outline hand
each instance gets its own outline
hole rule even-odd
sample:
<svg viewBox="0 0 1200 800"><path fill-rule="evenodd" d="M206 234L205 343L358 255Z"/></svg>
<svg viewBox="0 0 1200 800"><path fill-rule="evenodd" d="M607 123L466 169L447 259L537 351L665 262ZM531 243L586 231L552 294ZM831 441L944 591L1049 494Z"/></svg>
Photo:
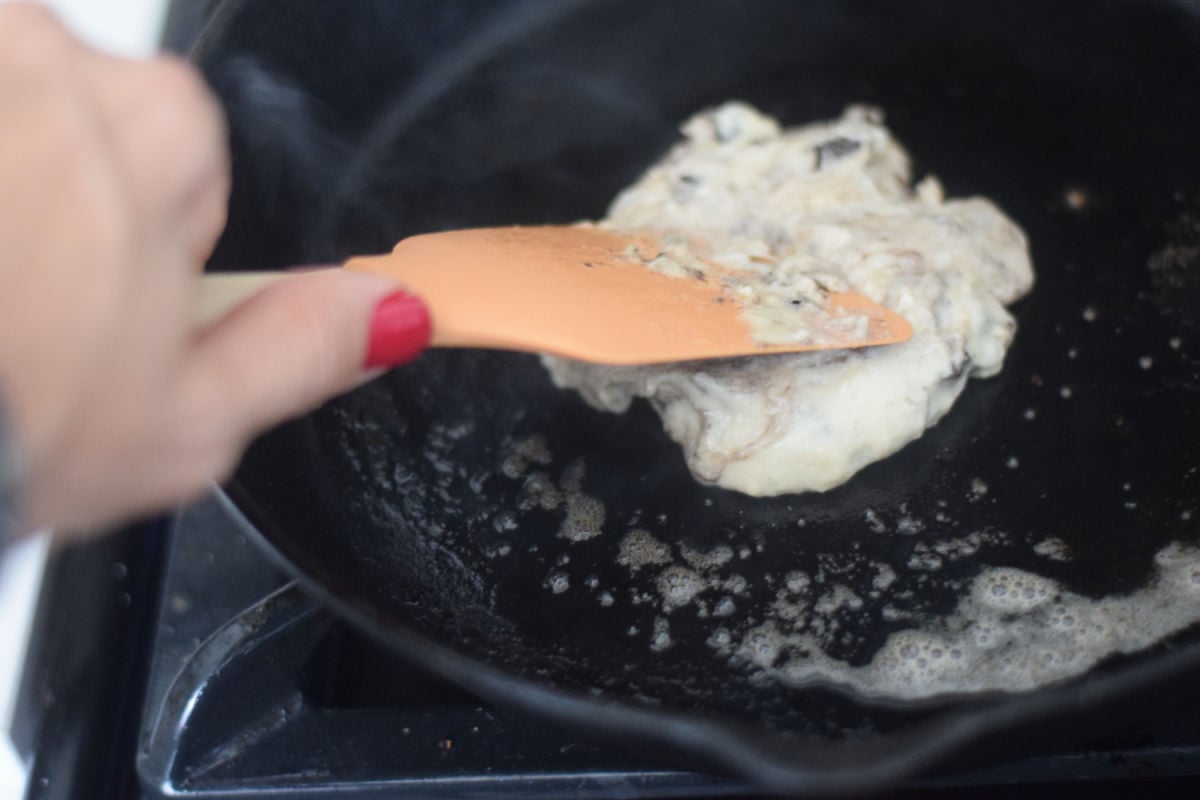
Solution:
<svg viewBox="0 0 1200 800"><path fill-rule="evenodd" d="M299 274L256 295L223 319L199 331L191 324L201 268L224 225L229 184L229 162L222 112L195 70L170 58L138 63L109 57L86 48L39 6L15 2L0 9L0 401L8 412L25 466L25 516L29 525L77 531L185 500L231 470L250 436L363 380L363 366L387 367L415 356L428 342L429 320L422 304L385 279L350 273Z"/></svg>

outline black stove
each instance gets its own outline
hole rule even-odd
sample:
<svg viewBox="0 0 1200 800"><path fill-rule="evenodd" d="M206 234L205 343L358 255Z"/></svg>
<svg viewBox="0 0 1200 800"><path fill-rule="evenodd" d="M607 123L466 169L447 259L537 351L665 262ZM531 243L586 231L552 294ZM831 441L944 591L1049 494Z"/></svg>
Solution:
<svg viewBox="0 0 1200 800"><path fill-rule="evenodd" d="M686 772L574 739L536 720L492 705L396 659L337 620L276 568L212 498L180 512L174 519L147 523L54 555L46 578L25 687L20 743L35 759L27 800L154 800L181 797L217 800L299 797L314 800L349 798L470 797L603 798L745 796L748 786L734 778ZM968 789L974 797L1082 797L1109 790L1194 796L1200 783L1200 709L1193 701L1139 726L1110 732L1081 749L1039 755L984 769L913 783L896 797L957 796Z"/></svg>
<svg viewBox="0 0 1200 800"><path fill-rule="evenodd" d="M185 511L178 520L168 558L136 762L146 797L192 796L217 799L244 797L247 785L266 795L304 790L307 797L455 797L481 792L498 796L611 797L729 794L742 788L732 780L677 772L567 738L528 718L487 704L401 662L338 623L296 585L279 575L214 502Z"/></svg>

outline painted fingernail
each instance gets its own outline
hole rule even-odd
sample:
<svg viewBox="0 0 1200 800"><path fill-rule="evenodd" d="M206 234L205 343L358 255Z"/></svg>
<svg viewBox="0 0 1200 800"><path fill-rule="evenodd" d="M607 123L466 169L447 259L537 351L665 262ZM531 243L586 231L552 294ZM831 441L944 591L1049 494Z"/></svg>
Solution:
<svg viewBox="0 0 1200 800"><path fill-rule="evenodd" d="M414 359L428 346L431 335L431 318L427 307L421 299L404 291L397 291L383 298L376 307L370 326L368 351L364 368L375 369L391 367L406 363Z"/></svg>

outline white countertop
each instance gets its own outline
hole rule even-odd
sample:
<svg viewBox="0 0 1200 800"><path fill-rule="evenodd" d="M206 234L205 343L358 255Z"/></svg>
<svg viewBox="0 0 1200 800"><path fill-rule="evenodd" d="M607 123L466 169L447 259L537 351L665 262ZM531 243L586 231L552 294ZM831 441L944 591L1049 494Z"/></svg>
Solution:
<svg viewBox="0 0 1200 800"><path fill-rule="evenodd" d="M159 41L168 0L41 0L47 5L55 9L77 33L98 47L118 54L130 56L147 56L154 52Z"/></svg>
<svg viewBox="0 0 1200 800"><path fill-rule="evenodd" d="M12 745L9 733L19 683L48 549L45 536L22 543L0 559L0 632L4 633L0 647L0 798L21 798L25 791L27 763ZM97 47L117 54L134 57L151 55L157 48L169 0L41 0L57 11L77 33Z"/></svg>

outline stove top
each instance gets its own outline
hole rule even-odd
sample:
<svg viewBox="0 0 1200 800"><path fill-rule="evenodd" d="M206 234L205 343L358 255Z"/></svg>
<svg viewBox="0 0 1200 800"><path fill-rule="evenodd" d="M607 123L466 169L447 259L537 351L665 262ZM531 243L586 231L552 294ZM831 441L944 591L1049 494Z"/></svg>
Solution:
<svg viewBox="0 0 1200 800"><path fill-rule="evenodd" d="M746 794L746 784L732 778L684 772L575 739L521 714L493 706L393 657L336 619L275 568L213 499L184 510L172 522L154 521L54 555L47 571L22 701L20 740L33 757L27 800L153 800L170 797L253 800L293 795L316 800L369 797L693 797ZM897 796L956 796L969 786L974 797L1092 797L1100 781L1193 795L1200 781L1200 704L1176 705L1147 725L1107 733L1082 750L1048 753L985 769L914 783Z"/></svg>
<svg viewBox="0 0 1200 800"><path fill-rule="evenodd" d="M490 705L400 661L339 623L296 585L285 581L213 502L185 511L178 520L168 560L138 756L138 771L148 797L189 796L218 799L245 797L244 786L255 786L263 793L305 790L305 797L453 797L484 788L490 796L641 797L743 793L745 786L729 779L678 772L568 738L530 719Z"/></svg>

